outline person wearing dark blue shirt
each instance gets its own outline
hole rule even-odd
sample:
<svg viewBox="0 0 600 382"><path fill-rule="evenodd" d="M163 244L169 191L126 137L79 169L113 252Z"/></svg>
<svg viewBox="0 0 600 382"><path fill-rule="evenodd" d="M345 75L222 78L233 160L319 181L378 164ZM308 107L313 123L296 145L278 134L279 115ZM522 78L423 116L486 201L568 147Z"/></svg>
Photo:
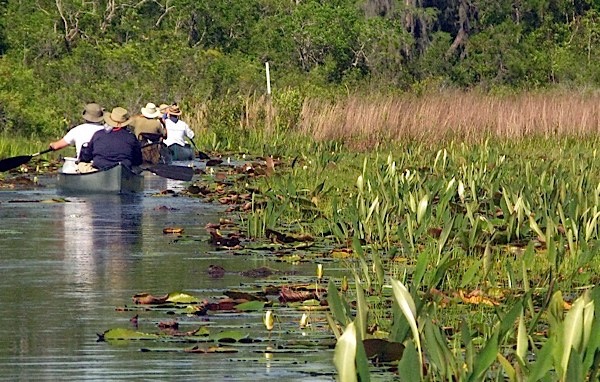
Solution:
<svg viewBox="0 0 600 382"><path fill-rule="evenodd" d="M141 165L143 161L140 143L136 137L126 128L131 121L127 110L121 107L116 107L111 112L104 115L104 121L112 129L99 131L93 135L86 149L82 151L82 155L85 151L83 161L87 162L91 161L91 166L95 169L103 170L114 166L119 163L129 168Z"/></svg>

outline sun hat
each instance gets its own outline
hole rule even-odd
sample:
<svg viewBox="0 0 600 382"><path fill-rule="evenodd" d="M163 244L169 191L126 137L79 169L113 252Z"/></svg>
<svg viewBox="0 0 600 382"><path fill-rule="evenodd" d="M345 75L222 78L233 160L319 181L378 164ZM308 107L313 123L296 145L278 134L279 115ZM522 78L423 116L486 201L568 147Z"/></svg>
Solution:
<svg viewBox="0 0 600 382"><path fill-rule="evenodd" d="M169 107L168 112L171 115L177 115L175 116L181 115L181 111L178 105L173 105Z"/></svg>
<svg viewBox="0 0 600 382"><path fill-rule="evenodd" d="M169 107L169 105L164 103L159 106L159 111L163 113L166 113L168 111Z"/></svg>
<svg viewBox="0 0 600 382"><path fill-rule="evenodd" d="M89 103L87 104L86 104L84 109L82 113L83 117L86 121L93 122L101 122L103 119L104 114L104 110L99 104L95 103Z"/></svg>
<svg viewBox="0 0 600 382"><path fill-rule="evenodd" d="M126 126L131 122L129 118L129 114L127 110L121 107L116 107L112 109L111 113L106 113L104 116L104 121L109 125L113 127L122 127Z"/></svg>
<svg viewBox="0 0 600 382"><path fill-rule="evenodd" d="M141 108L141 113L147 118L156 118L160 116L161 112L159 111L154 103L147 103L146 106Z"/></svg>

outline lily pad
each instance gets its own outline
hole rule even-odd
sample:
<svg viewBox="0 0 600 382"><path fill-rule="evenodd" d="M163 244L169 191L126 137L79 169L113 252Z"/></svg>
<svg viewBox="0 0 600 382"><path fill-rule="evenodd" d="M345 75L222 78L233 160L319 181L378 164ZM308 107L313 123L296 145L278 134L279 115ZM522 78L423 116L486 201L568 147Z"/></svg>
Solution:
<svg viewBox="0 0 600 382"><path fill-rule="evenodd" d="M239 311L259 311L263 309L266 303L267 302L261 301L249 301L242 303L235 306L235 309Z"/></svg>
<svg viewBox="0 0 600 382"><path fill-rule="evenodd" d="M224 331L210 336L211 339L217 342L224 342L229 343L238 342L249 337L249 334L240 331L232 330Z"/></svg>
<svg viewBox="0 0 600 382"><path fill-rule="evenodd" d="M137 331L131 329L121 328L114 328L106 331L102 334L98 334L98 341L106 341L129 340L141 340L158 339L159 335L151 333L145 333Z"/></svg>
<svg viewBox="0 0 600 382"><path fill-rule="evenodd" d="M173 292L168 295L167 301L174 303L178 303L187 304L196 303L201 301L202 300L194 296L181 292Z"/></svg>

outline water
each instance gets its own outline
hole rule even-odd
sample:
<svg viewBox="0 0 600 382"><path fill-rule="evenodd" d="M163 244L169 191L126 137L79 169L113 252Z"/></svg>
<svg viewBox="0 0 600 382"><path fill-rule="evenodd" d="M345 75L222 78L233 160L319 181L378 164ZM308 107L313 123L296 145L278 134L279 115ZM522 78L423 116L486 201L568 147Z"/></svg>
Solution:
<svg viewBox="0 0 600 382"><path fill-rule="evenodd" d="M217 222L224 216L222 207L186 197L154 196L159 189L181 189L182 183L147 174L145 194L129 196L99 195L83 197L67 197L67 203L49 202L57 197L52 178L41 180L47 187L29 191L0 191L0 380L138 380L153 381L190 379L218 381L281 380L333 380L332 350L321 347L298 353L288 352L274 353L264 352L268 344L276 348L291 338L326 338L328 334L301 331L292 322L302 314L292 309L281 312L282 319L269 341L246 346L237 346L238 354L187 354L180 350L193 345L135 341L113 344L97 341L97 334L114 327L133 328L130 319L135 313L118 311L117 307L132 306L131 296L144 291L158 296L180 290L206 299L217 297L225 290L250 285L256 281L239 276L239 271L265 266L296 271L300 278L315 272L312 268L274 263L262 256L235 256L226 251L217 252L207 242L206 223ZM180 317L180 330L187 331L204 324L214 330L241 328L255 338L266 337L260 314L215 314L204 317ZM140 312L140 331L158 333L157 322L174 318ZM210 264L221 264L228 272L222 279L208 278L206 270ZM181 226L186 230L183 240L163 233L163 227ZM141 352L146 347L165 351Z"/></svg>

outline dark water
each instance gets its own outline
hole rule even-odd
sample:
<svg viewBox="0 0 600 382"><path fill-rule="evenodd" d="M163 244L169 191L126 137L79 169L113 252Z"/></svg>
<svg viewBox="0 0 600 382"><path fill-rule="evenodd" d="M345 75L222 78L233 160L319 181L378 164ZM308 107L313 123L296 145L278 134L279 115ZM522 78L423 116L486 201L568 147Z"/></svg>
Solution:
<svg viewBox="0 0 600 382"><path fill-rule="evenodd" d="M147 175L144 195L68 197L66 203L47 202L56 196L52 178L43 181L47 187L31 191L0 191L0 380L140 380L151 381L174 380L240 381L259 380L333 380L332 350L320 348L298 353L264 353L268 345L277 348L277 342L296 337L308 339L327 335L315 329L307 331L297 329L295 322L301 314L291 309L281 313L281 321L269 341L256 344L233 354L188 354L180 351L186 344L148 344L132 341L116 344L97 342L97 334L114 327L131 328L130 319L136 312L120 312L115 307L132 306L131 298L135 293L146 292L157 295L180 291L206 298L219 296L225 290L251 284L252 280L240 276L239 271L264 266L296 271L300 278L314 273L313 267L275 264L263 256L236 256L226 252L217 252L209 246L204 224L218 221L223 215L222 207L185 197L155 196L157 190L181 188L181 183ZM241 328L255 338L266 336L260 313L246 314L178 318L184 332L205 324L214 330ZM173 318L140 314L140 331L157 332L157 321ZM229 271L222 279L209 278L206 271L209 264L219 264ZM185 227L183 241L161 231L168 226ZM141 348L162 346L170 351L141 352Z"/></svg>

